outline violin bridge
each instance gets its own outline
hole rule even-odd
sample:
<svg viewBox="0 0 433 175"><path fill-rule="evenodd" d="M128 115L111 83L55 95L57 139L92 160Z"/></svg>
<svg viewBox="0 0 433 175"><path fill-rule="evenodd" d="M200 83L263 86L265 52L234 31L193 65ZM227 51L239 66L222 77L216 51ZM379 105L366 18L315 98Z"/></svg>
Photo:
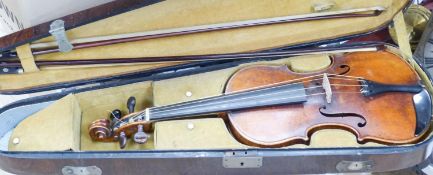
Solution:
<svg viewBox="0 0 433 175"><path fill-rule="evenodd" d="M329 103L330 105L332 98L332 93L331 86L327 73L324 73L323 76L322 88L325 90L325 95L327 103Z"/></svg>

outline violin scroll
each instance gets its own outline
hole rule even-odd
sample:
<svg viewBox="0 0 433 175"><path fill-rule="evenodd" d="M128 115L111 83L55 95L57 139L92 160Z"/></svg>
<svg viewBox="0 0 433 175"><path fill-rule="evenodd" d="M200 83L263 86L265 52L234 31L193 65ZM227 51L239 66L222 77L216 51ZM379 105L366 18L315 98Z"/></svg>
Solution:
<svg viewBox="0 0 433 175"><path fill-rule="evenodd" d="M96 120L90 124L89 129L89 135L93 141L104 142L119 142L120 149L124 149L126 147L127 139L132 137L135 143L142 144L147 143L149 136L145 131L151 130L149 123L145 121L139 120L135 121L135 116L138 114L133 113L136 102L135 97L130 97L127 103L127 107L130 114L122 117L121 111L117 109L112 111L110 115L110 119L100 119Z"/></svg>
<svg viewBox="0 0 433 175"><path fill-rule="evenodd" d="M95 121L91 123L91 124L89 127L89 133L91 138L96 141L103 141L111 137L112 133L111 125L111 121L107 119L99 119Z"/></svg>

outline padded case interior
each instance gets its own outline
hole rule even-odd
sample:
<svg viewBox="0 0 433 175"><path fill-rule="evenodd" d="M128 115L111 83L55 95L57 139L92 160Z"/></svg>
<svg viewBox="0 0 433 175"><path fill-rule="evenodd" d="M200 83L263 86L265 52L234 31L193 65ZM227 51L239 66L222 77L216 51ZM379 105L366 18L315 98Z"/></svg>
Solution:
<svg viewBox="0 0 433 175"><path fill-rule="evenodd" d="M9 140L9 150L14 151L60 151L64 150L85 151L120 150L118 143L104 143L92 141L89 136L88 126L93 120L109 117L111 110L118 109L125 113L127 100L131 95L137 98L136 110L142 110L146 107L153 106L159 106L197 99L222 94L227 80L232 74L241 68L252 65L287 65L291 71L302 73L318 71L328 67L331 63L332 54L320 54L300 56L270 61L264 61L242 64L236 67L181 77L151 82L143 82L127 85L96 90L69 95L59 100L43 110L27 118L15 128ZM219 149L248 148L249 146L242 144L232 137L223 119L214 116L194 119L157 122L154 126L154 131L149 142L142 145L133 143L130 139L125 150L202 149ZM311 137L310 145L300 144L292 145L285 148L312 148L335 147L360 147L387 146L381 144L370 142L359 144L352 133L338 129L326 129L315 132ZM414 66L424 81L428 81L426 76L418 66ZM399 50L389 47L386 52L399 55ZM47 139L54 132L63 133L56 139ZM68 123L56 121L63 118L67 121L74 121L81 120L81 123L77 122ZM14 144L14 138L19 138L20 144ZM28 130L39 130L34 135ZM427 89L432 90L431 86L427 83ZM36 124L41 123L57 123L55 124ZM61 138L61 144L57 144ZM194 126L191 130L190 125Z"/></svg>
<svg viewBox="0 0 433 175"><path fill-rule="evenodd" d="M25 73L16 75L0 75L0 81L5 83L0 85L0 91L10 91L26 89L58 83L67 82L99 77L104 77L184 63L180 62L128 65L105 65L101 67L63 67L51 68L43 67L35 68L33 60L63 60L117 58L130 58L152 56L187 55L245 52L330 40L365 33L386 26L408 1L392 0L377 1L373 0L311 0L307 1L287 0L273 1L251 0L223 0L219 1L197 0L167 0L167 1L99 21L68 31L68 38L79 38L155 30L235 21L312 13L314 6L329 3L334 4L330 10L338 10L379 6L385 7L386 11L377 17L336 19L282 24L196 34L140 41L93 48L76 50L66 53L56 53L38 56L31 55L28 44L18 49ZM9 151L58 151L71 150L76 151L119 150L118 143L94 143L88 135L88 125L95 119L106 118L114 108L126 112L126 101L131 95L137 98L136 111L151 106L159 106L222 94L226 80L235 72L242 67L254 64L286 65L294 72L312 72L326 68L331 62L329 54L303 56L272 61L243 64L236 67L189 76L150 82L144 82L67 95L41 111L28 117L15 128L9 139ZM232 137L222 118L204 118L187 120L158 122L154 125L155 130L149 142L143 145L128 143L126 150L195 149L219 149L244 148L249 147L240 143ZM318 131L312 135L310 145L296 144L288 148L343 147L357 147L386 146L375 143L358 144L354 135L343 130L328 129ZM412 64L424 81L428 81L427 76L416 64ZM387 48L391 52L401 55L396 48ZM36 42L52 41L54 39L50 37ZM14 143L14 138L19 138L19 144ZM186 96L185 92L191 92L193 96ZM191 124L195 125L193 129L186 127ZM429 83L427 89L433 92ZM56 137L50 137L55 133Z"/></svg>
<svg viewBox="0 0 433 175"><path fill-rule="evenodd" d="M99 77L107 77L142 70L153 69L159 67L182 63L184 62L168 63L162 63L121 66L105 65L101 67L85 66L49 67L35 67L34 60L64 60L87 59L120 58L131 58L153 56L189 55L204 54L230 53L263 50L285 46L292 46L302 44L335 39L343 37L365 33L386 26L401 9L407 4L407 0L366 0L362 1L354 0L310 0L306 1L288 0L269 1L257 0L223 0L219 1L197 0L169 0L98 21L67 31L68 37L72 39L96 36L100 36L174 28L246 20L313 13L314 7L326 4L333 4L328 11L332 11L379 6L387 8L380 16L361 18L347 18L310 21L263 26L186 35L147 40L76 50L66 53L55 53L37 56L32 56L28 45L21 46L18 50L25 72L21 74L0 75L0 82L9 82L0 85L0 92L28 89L40 86L46 86L51 84L68 82ZM52 36L35 42L53 41Z"/></svg>

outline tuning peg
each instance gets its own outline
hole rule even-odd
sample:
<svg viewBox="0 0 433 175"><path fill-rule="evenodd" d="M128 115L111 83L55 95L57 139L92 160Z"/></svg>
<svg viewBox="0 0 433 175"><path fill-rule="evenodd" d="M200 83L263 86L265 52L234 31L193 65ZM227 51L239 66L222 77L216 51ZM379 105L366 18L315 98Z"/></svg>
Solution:
<svg viewBox="0 0 433 175"><path fill-rule="evenodd" d="M126 134L123 132L122 131L119 135L118 139L119 141L119 145L121 149L124 149L126 147L127 139Z"/></svg>
<svg viewBox="0 0 433 175"><path fill-rule="evenodd" d="M118 109L116 109L112 111L110 115L110 119L113 121L119 120L122 116L122 114L120 110Z"/></svg>
<svg viewBox="0 0 433 175"><path fill-rule="evenodd" d="M137 144L142 144L146 143L148 139L148 135L143 131L143 125L138 125L137 131L134 135L134 142L139 143Z"/></svg>
<svg viewBox="0 0 433 175"><path fill-rule="evenodd" d="M127 106L129 113L133 113L134 111L134 110L136 103L136 98L132 96L127 100Z"/></svg>

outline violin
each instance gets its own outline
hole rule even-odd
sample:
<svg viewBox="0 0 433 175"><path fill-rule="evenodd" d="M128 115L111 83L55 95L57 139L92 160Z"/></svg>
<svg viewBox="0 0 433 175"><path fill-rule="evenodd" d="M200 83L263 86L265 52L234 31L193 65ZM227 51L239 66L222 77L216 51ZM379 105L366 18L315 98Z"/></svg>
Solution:
<svg viewBox="0 0 433 175"><path fill-rule="evenodd" d="M317 130L329 128L336 128L348 131L356 135L359 143L371 141L387 144L402 144L417 141L428 128L431 120L431 99L414 69L406 62L399 57L387 51L378 51L374 52L356 52L332 56L332 64L326 69L310 73L299 73L291 71L286 65L259 65L242 68L232 75L226 84L224 94L216 96L164 106L146 108L144 111L132 112L135 98L128 99L128 107L131 113L122 117L120 111L112 112L113 119L99 119L90 124L89 129L90 136L94 141L107 142L119 142L121 148L125 147L127 139L132 138L136 143L143 144L148 140L148 133L152 132L152 124L161 121L200 117L204 114L214 114L227 120L228 126L232 134L238 141L247 145L261 147L280 147L299 143L308 144L310 136Z"/></svg>

